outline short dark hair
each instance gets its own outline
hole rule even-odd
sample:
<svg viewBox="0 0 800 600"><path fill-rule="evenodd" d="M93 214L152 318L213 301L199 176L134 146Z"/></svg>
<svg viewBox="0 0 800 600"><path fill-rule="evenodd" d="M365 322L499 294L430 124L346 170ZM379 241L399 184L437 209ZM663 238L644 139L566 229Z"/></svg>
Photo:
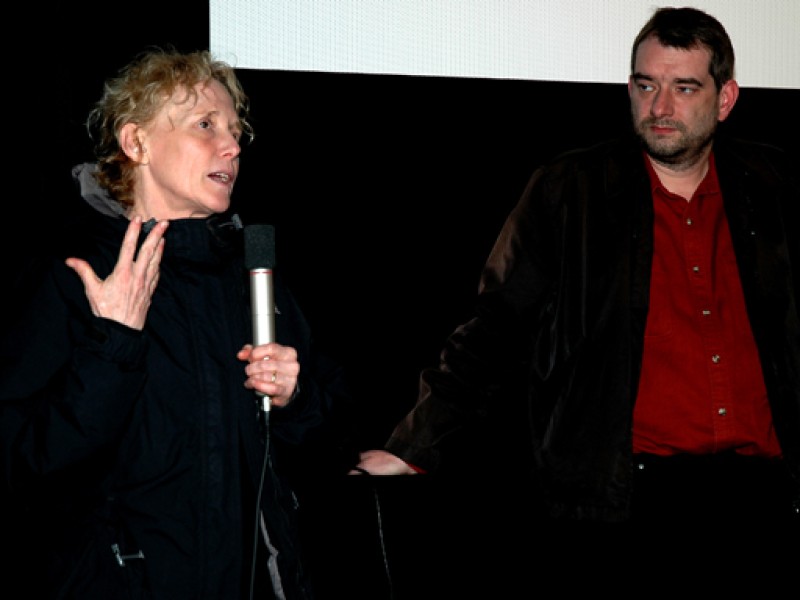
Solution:
<svg viewBox="0 0 800 600"><path fill-rule="evenodd" d="M709 72L713 79L718 90L728 81L734 78L735 57L732 43L723 25L712 16L698 9L687 7L681 8L665 7L658 9L642 28L634 41L631 56L631 74L635 69L636 52L641 43L651 36L656 37L662 45L675 48L688 49L702 46L710 50Z"/></svg>

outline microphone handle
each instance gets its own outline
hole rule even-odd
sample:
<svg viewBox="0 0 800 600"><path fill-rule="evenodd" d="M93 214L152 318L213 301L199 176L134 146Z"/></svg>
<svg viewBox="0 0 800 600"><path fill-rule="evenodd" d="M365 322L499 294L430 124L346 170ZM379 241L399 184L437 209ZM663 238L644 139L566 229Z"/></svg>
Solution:
<svg viewBox="0 0 800 600"><path fill-rule="evenodd" d="M250 270L250 281L253 339L253 345L260 345L275 341L275 320L274 295L272 277L272 270L267 268L255 268ZM270 397L260 392L256 393L263 398L263 411L270 411Z"/></svg>

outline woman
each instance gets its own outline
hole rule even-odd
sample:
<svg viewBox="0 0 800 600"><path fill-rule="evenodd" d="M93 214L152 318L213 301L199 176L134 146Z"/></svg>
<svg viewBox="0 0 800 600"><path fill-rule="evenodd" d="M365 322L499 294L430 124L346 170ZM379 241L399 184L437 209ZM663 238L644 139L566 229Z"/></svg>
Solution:
<svg viewBox="0 0 800 600"><path fill-rule="evenodd" d="M87 122L96 142L97 163L79 165L72 171L82 196L55 260L42 277L22 316L3 340L0 388L2 462L8 507L16 509L13 519L20 565L30 565L45 597L90 598L311 598L299 543L295 497L279 461L329 435L327 414L349 399L340 369L314 351L307 323L289 291L275 279L276 342L252 346L248 281L243 256L242 223L229 207L238 171L241 139L253 134L247 120L247 99L231 67L205 52L188 53L154 50L142 54L107 83ZM271 411L262 410L262 395L270 398ZM20 552L27 545L33 556Z"/></svg>

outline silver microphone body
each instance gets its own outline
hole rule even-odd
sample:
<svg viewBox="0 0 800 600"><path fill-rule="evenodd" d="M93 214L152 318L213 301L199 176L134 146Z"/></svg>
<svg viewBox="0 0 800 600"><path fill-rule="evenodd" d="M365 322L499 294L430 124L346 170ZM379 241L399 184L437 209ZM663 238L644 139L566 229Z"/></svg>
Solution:
<svg viewBox="0 0 800 600"><path fill-rule="evenodd" d="M275 312L273 277L273 271L275 260L275 235L273 226L265 224L257 224L244 227L245 249L245 265L249 272L253 345L257 346L276 341L275 326ZM255 392L263 399L262 407L265 412L270 410L270 397L260 392Z"/></svg>
<svg viewBox="0 0 800 600"><path fill-rule="evenodd" d="M275 313L273 279L272 268L255 268L250 270L250 284L252 315L253 345L259 345L275 342Z"/></svg>

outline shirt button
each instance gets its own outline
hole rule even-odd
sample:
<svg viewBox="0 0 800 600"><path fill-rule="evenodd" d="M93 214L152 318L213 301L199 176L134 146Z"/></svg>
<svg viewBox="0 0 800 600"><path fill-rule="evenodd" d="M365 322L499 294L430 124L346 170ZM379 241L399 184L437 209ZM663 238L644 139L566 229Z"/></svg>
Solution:
<svg viewBox="0 0 800 600"><path fill-rule="evenodd" d="M692 218L690 217L686 219L686 224L690 226L693 224Z"/></svg>
<svg viewBox="0 0 800 600"><path fill-rule="evenodd" d="M718 410L718 414L721 416L726 416L727 412L727 409L725 408L719 408Z"/></svg>
<svg viewBox="0 0 800 600"><path fill-rule="evenodd" d="M692 271L696 273L698 273L700 271L700 267L696 265L692 267Z"/></svg>
<svg viewBox="0 0 800 600"><path fill-rule="evenodd" d="M712 362L716 364L720 362L720 356L716 354L711 357Z"/></svg>
<svg viewBox="0 0 800 600"><path fill-rule="evenodd" d="M709 310L703 310L702 313L703 316L709 316L711 313L711 311Z"/></svg>

